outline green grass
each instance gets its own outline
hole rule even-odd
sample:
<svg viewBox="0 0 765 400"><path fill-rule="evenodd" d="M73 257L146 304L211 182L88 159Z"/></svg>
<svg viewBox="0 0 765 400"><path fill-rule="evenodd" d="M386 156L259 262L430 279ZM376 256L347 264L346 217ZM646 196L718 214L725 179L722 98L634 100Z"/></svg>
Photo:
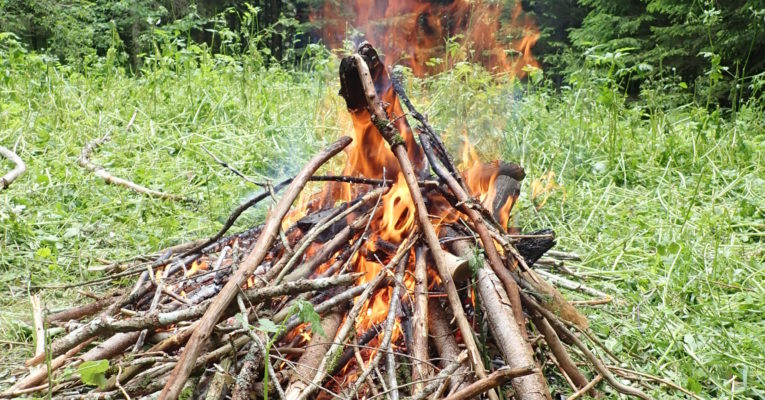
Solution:
<svg viewBox="0 0 765 400"><path fill-rule="evenodd" d="M409 79L410 96L444 134L455 155L466 131L486 159L501 158L522 163L529 176L512 221L525 230L552 226L559 236L559 248L580 253L584 261L569 264L587 283L616 297L612 304L585 308L593 330L628 368L664 377L709 398L764 398L765 337L763 271L765 260L765 130L761 107L750 103L731 118L690 105L668 109L624 102L618 94L584 80L560 91L492 78L478 68L461 64L455 70L426 80ZM17 149L29 171L0 196L0 340L24 344L1 342L0 388L8 386L7 378L32 351L28 286L79 282L100 276L86 268L215 233L234 206L257 191L215 164L202 150L202 145L251 176L278 178L296 171L302 161L350 128L342 101L337 95L336 61L320 58L294 72L266 67L252 56L235 61L179 52L167 55L137 78L104 64L79 72L27 55L0 60L7 74L0 76L0 144ZM84 144L109 132L112 137L91 158L119 177L194 200L186 203L157 200L105 184L75 163ZM552 191L544 207L538 211L530 199L530 182L553 170L560 188ZM43 290L44 303L52 308L86 300L74 290ZM657 398L685 398L678 393L648 382L648 393ZM262 219L263 207L248 213L234 229L241 229ZM129 131L124 130L134 111L137 119Z"/></svg>

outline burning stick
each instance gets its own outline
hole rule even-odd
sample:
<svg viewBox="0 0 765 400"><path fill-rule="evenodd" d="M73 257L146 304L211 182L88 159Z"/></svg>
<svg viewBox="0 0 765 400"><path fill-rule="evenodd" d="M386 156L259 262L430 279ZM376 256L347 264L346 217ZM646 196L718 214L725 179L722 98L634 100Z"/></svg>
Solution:
<svg viewBox="0 0 765 400"><path fill-rule="evenodd" d="M376 59L377 55L373 48L368 44L362 44L356 54L345 60L346 64L351 63L355 67L367 104L372 119L379 132L389 144L392 151L397 159L416 210L417 219L435 263L443 285L446 290L448 299L469 354L469 358L477 375L482 378L487 376L476 344L471 325L464 314L457 290L449 273L444 254L440 246L436 232L429 218L427 209L417 183L417 179L405 145L400 133L389 119L379 102L372 78L367 63L360 53L364 53L368 57ZM489 397L493 400L497 399L496 393L489 391Z"/></svg>
<svg viewBox="0 0 765 400"><path fill-rule="evenodd" d="M336 363L342 355L342 348L346 339L347 339L364 304L370 297L375 289L388 277L387 272L401 260L409 251L414 243L413 237L409 237L399 248L399 251L368 285L359 297L351 310L347 313L346 318L342 326L338 329L334 342L319 364L315 375L311 383L300 392L293 397L288 397L288 400L292 400L296 399L303 400L308 399L321 385L324 381L329 371L334 369Z"/></svg>
<svg viewBox="0 0 765 400"><path fill-rule="evenodd" d="M516 323L522 328L524 319L517 285L503 263L480 213L471 207L464 206L472 200L467 193L462 187L443 167L435 157L429 157L431 166L438 176L445 181L460 203L463 204L463 212L467 214L474 224L475 229L481 240L491 267L503 283L512 305L512 310ZM427 155L433 153L428 151L430 142L428 136L421 136L421 141ZM520 329L521 333L525 336L525 329Z"/></svg>
<svg viewBox="0 0 765 400"><path fill-rule="evenodd" d="M388 312L383 331L384 333L379 349L374 358L364 370L361 375L356 381L348 397L353 398L371 372L378 364L386 351L390 350L391 339L394 328L394 323L396 319L396 312L399 302L399 293L402 285L398 283L402 281L405 268L408 261L409 252L407 251L398 264L398 268L396 274L393 291L389 305ZM398 391L393 385L395 382L395 373L392 379L389 380L390 388L393 391L392 396L398 398Z"/></svg>
<svg viewBox="0 0 765 400"><path fill-rule="evenodd" d="M285 393L287 399L295 399L311 382L310 378L315 372L317 367L322 359L322 355L326 354L332 345L333 340L342 321L344 308L340 308L335 311L323 319L322 325L326 338L314 332L309 343L306 347L307 349L299 359L293 372L290 380L293 381L288 388Z"/></svg>

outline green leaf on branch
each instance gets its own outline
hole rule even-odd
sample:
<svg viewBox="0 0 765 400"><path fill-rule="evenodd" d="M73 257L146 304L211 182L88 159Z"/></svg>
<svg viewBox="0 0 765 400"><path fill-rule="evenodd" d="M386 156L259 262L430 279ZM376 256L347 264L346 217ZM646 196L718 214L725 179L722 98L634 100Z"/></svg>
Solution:
<svg viewBox="0 0 765 400"><path fill-rule="evenodd" d="M302 300L298 300L293 307L294 313L297 314L300 321L306 323L310 323L312 332L318 333L323 337L327 337L321 325L320 320L320 315L314 310L313 306L310 302Z"/></svg>
<svg viewBox="0 0 765 400"><path fill-rule="evenodd" d="M78 373L80 374L80 378L83 383L90 386L98 386L99 388L103 388L107 381L105 373L109 368L109 360L98 360L96 361L84 361L78 368Z"/></svg>

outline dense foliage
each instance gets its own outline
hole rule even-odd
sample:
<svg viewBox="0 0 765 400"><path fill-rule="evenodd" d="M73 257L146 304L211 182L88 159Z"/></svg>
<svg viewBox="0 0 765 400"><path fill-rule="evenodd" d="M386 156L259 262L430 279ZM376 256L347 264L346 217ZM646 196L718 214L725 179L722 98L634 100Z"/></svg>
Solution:
<svg viewBox="0 0 765 400"><path fill-rule="evenodd" d="M13 32L30 48L56 57L62 62L85 66L97 58L106 56L109 49L115 49L120 52L126 66L138 68L143 56L156 50L153 40L159 35L206 44L219 52L247 50L250 45L268 49L277 60L285 56L284 49L293 46L288 39L295 36L296 9L293 3L274 0L234 1L197 0L93 0L0 0L0 31ZM257 30L259 37L250 37Z"/></svg>
<svg viewBox="0 0 765 400"><path fill-rule="evenodd" d="M676 75L689 85L694 85L697 92L713 100L723 100L727 105L735 104L742 96L757 95L758 88L750 85L754 76L765 72L765 58L760 57L765 51L765 0L700 1L670 0L579 0L580 4L590 8L580 27L571 31L570 37L574 47L582 51L603 54L607 53L618 60L620 68L617 73L621 78L657 79Z"/></svg>
<svg viewBox="0 0 765 400"><path fill-rule="evenodd" d="M655 90L669 83L686 85L685 97L709 106L721 105L736 108L742 98L759 95L760 88L755 85L765 73L765 45L765 0L700 1L668 0L522 0L522 5L536 20L542 35L533 52L544 62L543 69L554 78L558 85L565 83L584 58L594 65L601 65L628 93L635 94L641 90ZM13 32L32 49L45 52L66 63L87 64L115 49L118 61L135 69L139 67L143 54L152 53L157 30L165 33L165 37L182 36L187 40L206 44L217 52L227 53L247 51L253 48L264 49L267 61L294 62L311 39L309 34L315 21L309 21L309 12L328 0L255 0L251 1L233 0L87 0L0 0L0 31ZM510 6L516 0L503 0Z"/></svg>

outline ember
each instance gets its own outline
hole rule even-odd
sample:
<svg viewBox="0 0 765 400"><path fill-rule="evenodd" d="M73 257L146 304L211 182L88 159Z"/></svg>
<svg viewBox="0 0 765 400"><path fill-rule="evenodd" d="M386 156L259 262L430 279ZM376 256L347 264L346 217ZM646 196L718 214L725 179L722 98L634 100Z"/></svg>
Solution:
<svg viewBox="0 0 765 400"><path fill-rule="evenodd" d="M483 394L495 400L511 386L516 399L551 399L541 366L548 353L576 389L583 389L590 381L572 360L562 340L580 349L596 373L620 391L646 398L640 391L620 384L570 329L587 331L587 320L531 267L556 243L552 230L517 236L507 233L507 221L525 175L521 166L501 161L483 163L468 146L459 172L430 124L413 106L372 46L364 43L340 65L341 92L353 120L352 138L343 137L312 159L297 176L272 188L286 190L263 225L233 236L223 236L249 202L235 210L222 232L209 240L174 247L168 254L123 267L118 276L140 275L132 289L97 302L48 316L48 321L70 330L50 345L50 372L56 381L53 396L68 398L86 395L93 398L158 395L160 399L175 399L185 387L197 398L225 398L229 392L233 399L265 398L271 393L285 399L392 397L464 399ZM66 374L89 361L111 360L103 385L94 391ZM41 367L19 381L9 392L45 390L49 372ZM345 148L349 159L342 176L316 176L317 168ZM310 181L327 181L322 192L292 206L304 186ZM26 363L36 367L46 360L40 353ZM409 114L420 123L415 129L408 123ZM107 339L98 346L87 349L96 338ZM545 346L531 337L541 334Z"/></svg>

